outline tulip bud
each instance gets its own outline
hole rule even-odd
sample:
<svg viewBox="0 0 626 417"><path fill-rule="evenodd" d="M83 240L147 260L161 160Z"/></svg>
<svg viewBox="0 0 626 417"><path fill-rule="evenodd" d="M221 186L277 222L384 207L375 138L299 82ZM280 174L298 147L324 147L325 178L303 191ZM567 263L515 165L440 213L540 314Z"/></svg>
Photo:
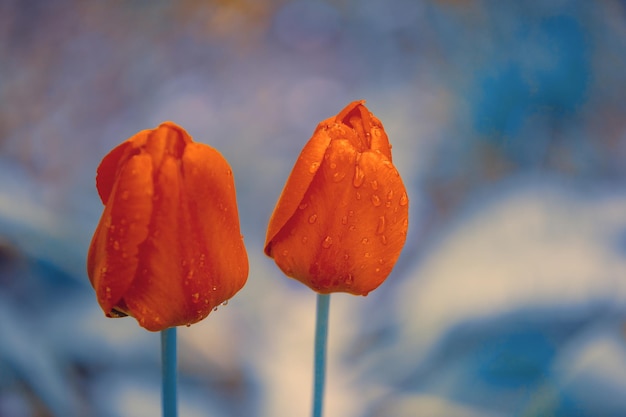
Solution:
<svg viewBox="0 0 626 417"><path fill-rule="evenodd" d="M339 114L320 123L301 153L283 190L269 223L264 252L273 259L286 275L300 281L319 293L346 292L358 295L366 295L380 285L390 273L399 256L406 238L408 223L408 197L400 175L392 163L391 146L381 123L365 106L363 101L355 101L342 110Z"/></svg>
<svg viewBox="0 0 626 417"><path fill-rule="evenodd" d="M231 168L221 154L210 146L194 142L184 129L167 121L155 129L141 131L112 150L98 166L96 183L99 195L105 207L89 248L87 267L89 278L96 292L98 301L107 317L132 316L147 330L156 331L175 326L192 324L205 318L215 307L228 300L245 285L248 272L248 259L240 231L234 184Z"/></svg>

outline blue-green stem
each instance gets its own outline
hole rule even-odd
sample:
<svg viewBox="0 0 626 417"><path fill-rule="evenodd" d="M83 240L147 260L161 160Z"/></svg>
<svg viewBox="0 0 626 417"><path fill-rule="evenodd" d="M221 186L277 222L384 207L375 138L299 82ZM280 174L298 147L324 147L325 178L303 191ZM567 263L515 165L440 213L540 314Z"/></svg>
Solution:
<svg viewBox="0 0 626 417"><path fill-rule="evenodd" d="M161 344L162 366L162 403L163 417L177 417L177 361L176 328L172 327L161 331Z"/></svg>
<svg viewBox="0 0 626 417"><path fill-rule="evenodd" d="M312 417L321 417L322 413L324 392L326 365L327 338L328 334L328 326L330 294L317 294L317 305L314 356L314 380Z"/></svg>

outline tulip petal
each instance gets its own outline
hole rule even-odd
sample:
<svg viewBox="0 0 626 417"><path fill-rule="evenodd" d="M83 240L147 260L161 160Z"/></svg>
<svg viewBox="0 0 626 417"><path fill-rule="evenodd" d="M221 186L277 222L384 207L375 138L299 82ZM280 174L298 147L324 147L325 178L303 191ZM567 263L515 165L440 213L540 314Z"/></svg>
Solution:
<svg viewBox="0 0 626 417"><path fill-rule="evenodd" d="M272 256L272 242L277 233L281 230L297 210L302 200L319 168L327 148L331 142L331 138L326 130L318 128L314 134L304 147L289 177L270 220L266 237L265 252L268 256ZM325 122L321 122L320 126L323 126Z"/></svg>
<svg viewBox="0 0 626 417"><path fill-rule="evenodd" d="M97 169L96 182L97 190L102 202L106 205L112 191L116 179L116 175L120 161L125 155L132 145L129 141L126 141L116 147L107 154L103 159Z"/></svg>
<svg viewBox="0 0 626 417"><path fill-rule="evenodd" d="M131 156L121 168L117 178L106 198L107 203L91 243L88 255L88 273L90 280L96 291L99 303L107 315L111 316L116 307L133 281L137 269L139 246L148 236L148 224L151 217L153 185L152 174L152 162L149 156L142 154Z"/></svg>
<svg viewBox="0 0 626 417"><path fill-rule="evenodd" d="M358 152L349 140L335 140L330 143L320 169L300 203L300 207L276 235L271 243L273 257L280 268L288 275L301 281L320 293L336 292L340 291L364 295L378 287L389 274L399 255L405 240L408 223L408 201L403 183L397 171L386 156L379 151Z"/></svg>
<svg viewBox="0 0 626 417"><path fill-rule="evenodd" d="M249 269L247 255L240 229L234 181L232 171L226 160L217 150L202 144L195 143L187 146L182 161L186 193L194 197L189 209L190 222L193 226L189 242L195 242L200 257L206 256L206 261L197 265L197 278L189 284L201 293L210 294L204 302L209 310L234 296L245 284Z"/></svg>
<svg viewBox="0 0 626 417"><path fill-rule="evenodd" d="M155 177L154 184L153 209L150 218L150 223L145 241L139 247L138 262L135 278L123 297L129 309L129 314L136 318L141 326L152 331L161 330L172 325L184 324L187 316L185 306L182 281L182 270L181 259L186 259L187 254L183 257L182 238L190 226L184 221L185 203L182 191L182 180L177 161L172 156L164 156L161 161L161 166Z"/></svg>

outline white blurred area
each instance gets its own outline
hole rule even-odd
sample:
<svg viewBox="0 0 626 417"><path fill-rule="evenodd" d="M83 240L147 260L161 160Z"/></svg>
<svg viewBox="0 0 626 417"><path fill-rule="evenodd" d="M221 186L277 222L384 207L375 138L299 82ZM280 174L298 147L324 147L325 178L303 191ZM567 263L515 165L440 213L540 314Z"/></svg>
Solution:
<svg viewBox="0 0 626 417"><path fill-rule="evenodd" d="M238 295L199 324L179 329L180 416L290 417L309 414L311 406L315 293L285 277L262 250L267 221L300 150L320 121L334 115L352 100L362 99L383 123L392 143L394 160L411 198L408 244L388 281L367 297L332 295L325 415L352 417L626 416L626 243L626 100L626 4L619 0L534 2L367 0L213 1L84 3L72 1L0 2L0 152L0 417L53 416L139 417L159 415L159 338L129 319L107 320L99 309L85 272L85 254L102 209L95 188L95 168L112 147L137 132L169 119L184 126L196 140L216 147L233 166L242 228L251 263L248 283Z"/></svg>

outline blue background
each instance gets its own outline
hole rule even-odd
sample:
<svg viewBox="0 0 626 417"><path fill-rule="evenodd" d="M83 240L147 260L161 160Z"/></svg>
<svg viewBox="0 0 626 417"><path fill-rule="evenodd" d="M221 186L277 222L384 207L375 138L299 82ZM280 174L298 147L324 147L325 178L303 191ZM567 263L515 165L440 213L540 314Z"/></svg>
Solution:
<svg viewBox="0 0 626 417"><path fill-rule="evenodd" d="M284 277L262 250L267 222L296 157L319 121L335 114L352 100L362 99L383 122L393 145L394 161L407 186L410 199L410 226L406 247L388 281L367 297L332 295L326 416L358 417L625 416L626 407L626 1L331 0L136 1L1 1L0 11L0 417L55 416L147 417L160 414L159 335L141 330L133 319L105 319L85 274L85 255L102 209L94 185L95 169L108 150L137 132L169 119L184 126L196 140L216 147L232 165L251 270L246 287L228 304L197 325L179 329L180 416L302 416L310 412L315 294L300 284Z"/></svg>

